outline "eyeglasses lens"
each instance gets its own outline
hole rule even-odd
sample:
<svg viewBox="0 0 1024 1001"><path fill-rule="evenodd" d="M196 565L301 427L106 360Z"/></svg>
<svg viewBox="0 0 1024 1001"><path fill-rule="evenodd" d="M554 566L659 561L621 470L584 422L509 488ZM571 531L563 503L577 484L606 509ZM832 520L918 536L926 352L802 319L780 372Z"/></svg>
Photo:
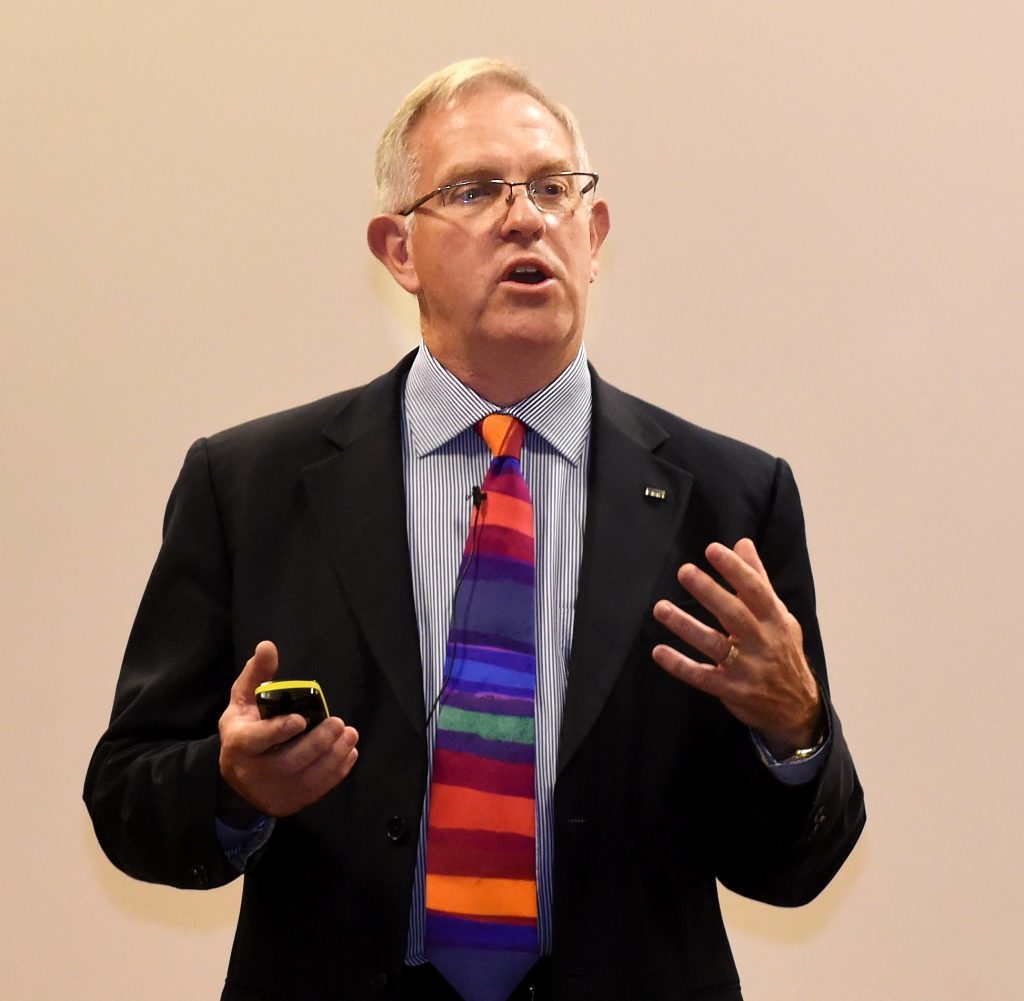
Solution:
<svg viewBox="0 0 1024 1001"><path fill-rule="evenodd" d="M533 179L525 185L533 202L541 211L559 214L565 214L571 211L580 198L593 190L593 179L588 175L547 175ZM507 182L495 180L461 181L441 191L442 204L463 211L485 213L491 208L508 203L509 186Z"/></svg>

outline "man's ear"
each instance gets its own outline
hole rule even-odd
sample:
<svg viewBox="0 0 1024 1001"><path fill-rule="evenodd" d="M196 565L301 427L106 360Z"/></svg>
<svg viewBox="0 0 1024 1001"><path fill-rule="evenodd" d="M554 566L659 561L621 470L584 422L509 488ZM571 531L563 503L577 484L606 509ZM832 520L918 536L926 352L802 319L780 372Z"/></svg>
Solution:
<svg viewBox="0 0 1024 1001"><path fill-rule="evenodd" d="M610 215L607 203L602 200L597 200L591 208L590 219L591 265L591 283L596 279L599 268L598 257L599 251L610 229Z"/></svg>
<svg viewBox="0 0 1024 1001"><path fill-rule="evenodd" d="M404 289L413 294L418 294L421 289L416 270L409 253L409 239L405 217L392 214L374 216L368 224L367 239L370 250L387 268L396 282Z"/></svg>

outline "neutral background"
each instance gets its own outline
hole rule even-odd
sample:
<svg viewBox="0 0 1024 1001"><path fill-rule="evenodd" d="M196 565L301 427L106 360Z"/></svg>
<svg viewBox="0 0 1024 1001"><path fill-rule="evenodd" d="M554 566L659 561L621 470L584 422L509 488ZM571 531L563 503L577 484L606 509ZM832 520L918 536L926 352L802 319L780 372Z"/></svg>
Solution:
<svg viewBox="0 0 1024 1001"><path fill-rule="evenodd" d="M727 897L727 916L748 999L1003 999L1022 996L1021 731L1021 336L1024 323L1024 87L1024 13L1019 2L920 0L697 2L446 4L310 2L6 2L0 15L0 185L2 641L5 662L0 995L12 1001L216 998L237 910L237 886L200 895L133 883L100 856L79 795L88 756L105 723L121 652L158 543L162 508L188 443L201 434L372 378L416 342L415 312L364 248L374 143L397 102L425 74L454 59L487 52L517 59L579 113L614 221L587 333L590 354L604 376L677 412L788 457L802 486L835 694L868 792L869 828L845 871L813 905L789 913Z"/></svg>

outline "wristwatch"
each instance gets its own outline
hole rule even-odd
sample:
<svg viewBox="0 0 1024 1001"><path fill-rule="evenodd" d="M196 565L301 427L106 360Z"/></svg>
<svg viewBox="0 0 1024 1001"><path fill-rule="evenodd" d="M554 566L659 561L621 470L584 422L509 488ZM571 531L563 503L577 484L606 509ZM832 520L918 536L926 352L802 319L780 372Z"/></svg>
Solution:
<svg viewBox="0 0 1024 1001"><path fill-rule="evenodd" d="M797 749L784 762L794 762L806 760L815 754L823 747L825 740L825 733L822 732L815 744L809 747Z"/></svg>

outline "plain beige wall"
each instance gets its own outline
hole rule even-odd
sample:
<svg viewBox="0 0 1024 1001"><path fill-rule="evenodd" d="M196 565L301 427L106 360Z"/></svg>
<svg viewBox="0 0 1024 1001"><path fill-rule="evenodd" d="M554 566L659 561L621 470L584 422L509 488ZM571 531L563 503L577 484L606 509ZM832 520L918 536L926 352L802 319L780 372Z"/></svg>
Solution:
<svg viewBox="0 0 1024 1001"><path fill-rule="evenodd" d="M592 358L606 377L682 414L787 456L802 486L835 694L868 792L869 829L846 869L815 904L789 913L728 897L727 918L750 1001L1008 998L1022 996L1021 729L1021 335L1024 328L1024 108L1021 64L1024 18L1019 2L803 1L455 4L176 1L170 2L6 2L0 15L2 430L3 647L8 697L4 698L0 997L14 1001L216 998L237 908L237 887L198 895L132 883L100 857L79 794L87 757L106 720L119 659L158 541L162 507L187 445L199 434L356 383L381 372L415 341L414 313L364 248L373 144L396 103L426 73L456 58L488 52L518 59L580 114L614 219L587 337Z"/></svg>

